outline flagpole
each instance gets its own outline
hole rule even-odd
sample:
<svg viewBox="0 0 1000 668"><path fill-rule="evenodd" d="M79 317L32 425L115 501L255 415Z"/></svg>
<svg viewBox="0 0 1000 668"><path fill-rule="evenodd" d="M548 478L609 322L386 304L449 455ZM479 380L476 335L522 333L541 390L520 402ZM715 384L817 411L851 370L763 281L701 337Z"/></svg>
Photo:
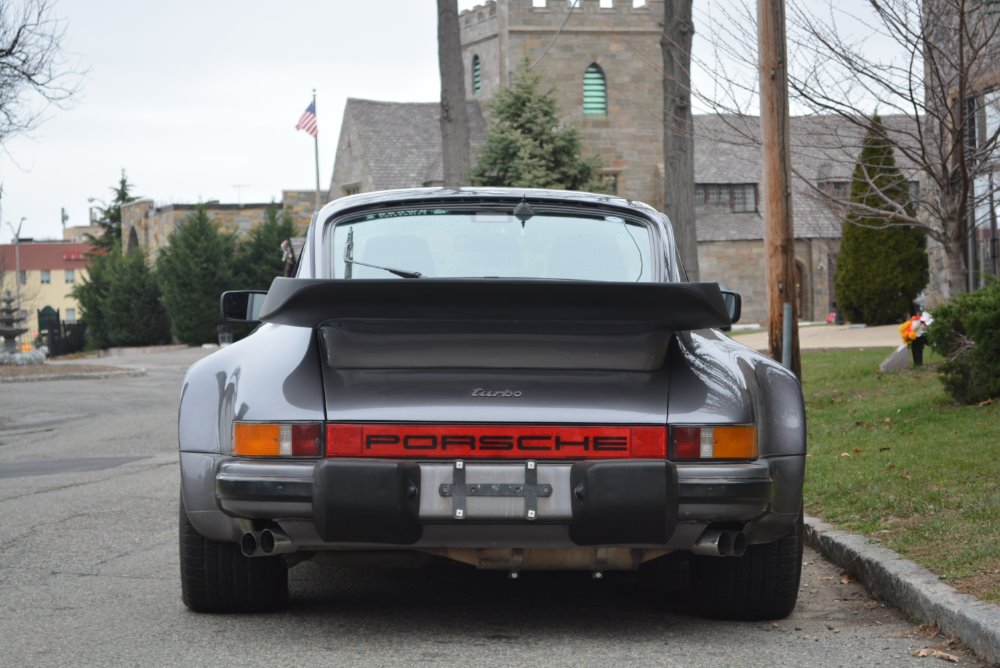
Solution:
<svg viewBox="0 0 1000 668"><path fill-rule="evenodd" d="M321 205L320 190L320 172L319 163L318 140L318 130L314 137L315 166L316 180L315 205L316 209L319 209ZM313 109L316 110L316 90L313 88ZM318 125L318 118L317 120L317 127Z"/></svg>

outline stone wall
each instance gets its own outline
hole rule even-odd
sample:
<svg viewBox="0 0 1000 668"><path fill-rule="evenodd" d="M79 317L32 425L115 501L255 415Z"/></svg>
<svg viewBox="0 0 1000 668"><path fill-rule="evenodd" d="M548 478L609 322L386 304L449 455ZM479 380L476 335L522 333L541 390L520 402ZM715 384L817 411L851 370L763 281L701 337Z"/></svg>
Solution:
<svg viewBox="0 0 1000 668"><path fill-rule="evenodd" d="M662 162L662 87L660 73L662 58L659 43L663 13L663 0L653 0L641 7L634 7L632 0L616 0L613 8L600 8L598 0L581 0L567 23L567 3L563 0L549 0L546 7L533 7L532 0L497 0L461 13L463 53L469 96L487 101L525 62L538 64L544 86L554 89L564 120L576 124L582 135L585 154L599 155L604 169L617 177L619 195L651 203L658 202L660 186L655 167ZM601 67L607 80L608 114L602 117L582 115L583 75L592 62ZM483 87L478 97L471 91L471 66L473 54L480 57Z"/></svg>
<svg viewBox="0 0 1000 668"><path fill-rule="evenodd" d="M763 240L741 240L737 241L702 241L698 243L700 277L704 282L718 282L727 288L741 294L743 301L742 322L766 324L768 320L768 294L766 278L766 248ZM801 321L824 321L830 310L833 300L832 291L833 261L839 247L839 240L817 239L795 241L795 254L802 278L799 314Z"/></svg>
<svg viewBox="0 0 1000 668"><path fill-rule="evenodd" d="M281 206L284 213L289 213L296 225L298 236L304 236L311 221L312 216L317 209L316 204L316 194L314 190L283 190ZM321 191L320 207L329 202L329 194Z"/></svg>
<svg viewBox="0 0 1000 668"><path fill-rule="evenodd" d="M349 104L345 110L340 133L328 197L329 202L346 195L375 190L374 181L365 169L366 163L361 148L361 143L357 137L354 120L351 116L351 108Z"/></svg>
<svg viewBox="0 0 1000 668"><path fill-rule="evenodd" d="M160 252L169 242L169 238L181 223L196 211L197 205L191 204L171 204L157 208L151 199L141 199L122 206L122 228L124 243L124 250L128 253L136 244L147 251L150 262L155 262ZM254 227L262 222L271 203L225 204L209 203L204 205L209 218L225 232L234 233L238 238L246 235Z"/></svg>

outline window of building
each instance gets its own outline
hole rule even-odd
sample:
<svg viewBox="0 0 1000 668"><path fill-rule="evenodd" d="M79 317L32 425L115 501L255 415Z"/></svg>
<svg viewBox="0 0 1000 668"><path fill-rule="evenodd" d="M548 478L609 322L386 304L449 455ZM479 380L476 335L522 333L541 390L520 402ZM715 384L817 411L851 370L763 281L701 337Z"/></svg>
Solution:
<svg viewBox="0 0 1000 668"><path fill-rule="evenodd" d="M850 181L824 181L819 184L820 189L829 197L839 200L847 200L850 195Z"/></svg>
<svg viewBox="0 0 1000 668"><path fill-rule="evenodd" d="M19 282L22 286L27 284L27 272L23 270L19 272Z"/></svg>
<svg viewBox="0 0 1000 668"><path fill-rule="evenodd" d="M479 55L473 55L471 68L472 74L472 90L474 94L478 94L481 89L481 63Z"/></svg>
<svg viewBox="0 0 1000 668"><path fill-rule="evenodd" d="M633 0L633 8L639 8L646 7L648 3L647 4L647 0Z"/></svg>
<svg viewBox="0 0 1000 668"><path fill-rule="evenodd" d="M752 184L740 184L731 187L731 207L733 212L752 212L756 210L755 186Z"/></svg>
<svg viewBox="0 0 1000 668"><path fill-rule="evenodd" d="M70 284L74 283L75 279L75 269L68 269L64 271L64 283Z"/></svg>
<svg viewBox="0 0 1000 668"><path fill-rule="evenodd" d="M758 204L756 184L695 184L695 206L727 210L737 213L757 211Z"/></svg>
<svg viewBox="0 0 1000 668"><path fill-rule="evenodd" d="M345 184L342 188L343 193L345 196L352 195L360 193L360 183L353 183L349 184Z"/></svg>
<svg viewBox="0 0 1000 668"><path fill-rule="evenodd" d="M51 281L51 274L50 270L41 270L40 275L40 282L43 284L49 284Z"/></svg>
<svg viewBox="0 0 1000 668"><path fill-rule="evenodd" d="M532 0L532 7L535 8L546 8L547 6L547 0Z"/></svg>
<svg viewBox="0 0 1000 668"><path fill-rule="evenodd" d="M614 0L599 0L599 7L607 9L613 8Z"/></svg>
<svg viewBox="0 0 1000 668"><path fill-rule="evenodd" d="M76 321L76 315L75 308L66 308L65 313L65 320L68 324Z"/></svg>
<svg viewBox="0 0 1000 668"><path fill-rule="evenodd" d="M594 62L586 70L583 81L583 111L586 116L607 116L607 103L606 80L603 70Z"/></svg>
<svg viewBox="0 0 1000 668"><path fill-rule="evenodd" d="M579 0L567 0L567 7L570 8L574 8L579 6Z"/></svg>

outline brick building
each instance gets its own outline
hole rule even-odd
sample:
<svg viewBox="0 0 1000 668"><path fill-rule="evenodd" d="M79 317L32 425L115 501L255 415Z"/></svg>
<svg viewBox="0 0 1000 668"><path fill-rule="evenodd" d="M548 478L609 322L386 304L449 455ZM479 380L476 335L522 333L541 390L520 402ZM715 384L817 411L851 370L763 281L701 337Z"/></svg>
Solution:
<svg viewBox="0 0 1000 668"><path fill-rule="evenodd" d="M92 249L88 242L40 241L22 239L18 244L0 244L0 293L20 294L22 310L26 311L27 319L24 324L29 330L22 338L26 341L33 341L38 335L38 325L37 312L47 306L58 311L61 321L69 323L76 322L80 316L78 303L70 294L73 287L82 283L86 276L87 254Z"/></svg>

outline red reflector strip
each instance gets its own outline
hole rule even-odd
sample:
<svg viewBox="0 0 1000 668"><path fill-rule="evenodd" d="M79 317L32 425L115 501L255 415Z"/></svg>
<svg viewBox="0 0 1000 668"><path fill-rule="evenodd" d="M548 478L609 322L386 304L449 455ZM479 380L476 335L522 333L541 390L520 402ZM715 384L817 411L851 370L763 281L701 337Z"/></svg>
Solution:
<svg viewBox="0 0 1000 668"><path fill-rule="evenodd" d="M666 427L517 426L465 425L328 424L326 456L427 458L562 459L639 458L666 458Z"/></svg>

